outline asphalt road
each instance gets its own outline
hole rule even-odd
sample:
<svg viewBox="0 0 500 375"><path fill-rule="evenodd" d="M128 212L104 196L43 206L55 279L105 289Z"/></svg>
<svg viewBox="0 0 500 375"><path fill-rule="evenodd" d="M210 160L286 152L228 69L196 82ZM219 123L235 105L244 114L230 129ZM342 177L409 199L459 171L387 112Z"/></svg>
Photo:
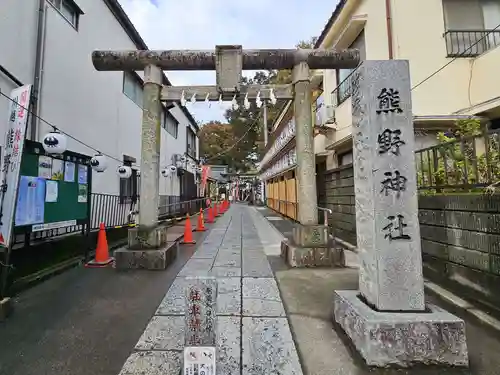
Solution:
<svg viewBox="0 0 500 375"><path fill-rule="evenodd" d="M0 323L0 375L70 375L117 375L167 291L178 272L193 253L196 247L192 247L181 246L176 261L165 271L136 271L118 272L113 269L86 269L82 267L73 269L51 279L23 293L15 299L15 312L7 321ZM194 233L196 239L204 235Z"/></svg>

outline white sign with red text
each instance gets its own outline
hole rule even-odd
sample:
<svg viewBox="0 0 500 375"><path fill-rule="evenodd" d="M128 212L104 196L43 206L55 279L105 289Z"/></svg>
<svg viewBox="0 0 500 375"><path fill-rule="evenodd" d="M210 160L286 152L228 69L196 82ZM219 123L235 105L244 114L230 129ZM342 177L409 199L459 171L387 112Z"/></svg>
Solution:
<svg viewBox="0 0 500 375"><path fill-rule="evenodd" d="M24 147L25 136L27 125L28 113L27 108L29 107L32 85L27 85L14 89L11 93L11 102L9 108L6 130L2 161L1 166L2 181L0 191L1 214L0 223L0 245L9 247L13 230L14 214L17 196L21 159Z"/></svg>

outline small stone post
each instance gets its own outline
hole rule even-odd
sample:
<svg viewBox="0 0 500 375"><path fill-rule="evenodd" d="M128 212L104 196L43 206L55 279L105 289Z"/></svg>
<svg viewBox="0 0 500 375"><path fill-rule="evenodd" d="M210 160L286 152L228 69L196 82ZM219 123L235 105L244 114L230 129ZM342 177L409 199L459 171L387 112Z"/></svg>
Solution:
<svg viewBox="0 0 500 375"><path fill-rule="evenodd" d="M296 125L297 172L297 201L299 202L298 217L298 221L303 225L314 225L318 223L317 204L317 192L316 188L314 142L312 120L310 82L310 72L308 64L303 62L295 66L292 73L295 94L294 103L294 113Z"/></svg>
<svg viewBox="0 0 500 375"><path fill-rule="evenodd" d="M366 61L351 75L352 96L354 173L357 243L359 258L359 291L334 291L334 320L340 324L369 365L378 366L396 365L407 366L417 363L430 364L442 363L467 367L468 361L464 321L435 306L425 304L422 268L421 243L418 216L418 203L414 146L414 135L409 62L404 60Z"/></svg>
<svg viewBox="0 0 500 375"><path fill-rule="evenodd" d="M217 280L214 278L188 277L189 283L185 291L186 312L185 313L185 342L183 360L183 375L197 374L197 370L204 370L200 373L212 374L216 374L216 364L217 316L216 318L217 311L216 304L218 291L217 290Z"/></svg>

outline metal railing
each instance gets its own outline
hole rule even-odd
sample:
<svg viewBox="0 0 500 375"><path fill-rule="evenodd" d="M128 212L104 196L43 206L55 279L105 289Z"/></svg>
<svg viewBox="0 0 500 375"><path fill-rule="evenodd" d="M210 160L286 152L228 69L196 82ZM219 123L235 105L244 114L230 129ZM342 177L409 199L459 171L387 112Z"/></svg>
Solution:
<svg viewBox="0 0 500 375"><path fill-rule="evenodd" d="M98 230L101 222L105 223L106 227L110 228L124 226L134 222L137 216L139 207L139 198L137 202L119 203L124 200L118 195L98 193L91 193L91 200L89 226L91 231ZM172 217L181 217L187 214L193 215L206 207L205 198L199 198L181 201L179 196L160 196L159 216L159 220L163 220ZM31 233L30 242L37 242L52 239L58 237L79 233L85 234L85 224L79 224L65 227L45 230ZM16 234L15 243L18 247L26 244L27 239L24 234Z"/></svg>
<svg viewBox="0 0 500 375"><path fill-rule="evenodd" d="M445 143L415 151L417 174L417 184L419 190L434 190L438 192L451 189L469 190L480 189L500 181L500 129L472 136L468 136Z"/></svg>
<svg viewBox="0 0 500 375"><path fill-rule="evenodd" d="M350 97L352 93L352 79L351 79L353 74L356 69L355 69L331 92L332 98L332 103L334 107L337 107Z"/></svg>
<svg viewBox="0 0 500 375"><path fill-rule="evenodd" d="M319 214L318 221L319 222L323 222L326 227L330 226L329 225L328 215L332 215L333 213L334 212L330 209L321 207L318 206L317 208L319 212L317 213ZM323 220L320 219L320 215L321 216L319 213L321 213L323 214Z"/></svg>
<svg viewBox="0 0 500 375"><path fill-rule="evenodd" d="M447 30L444 34L447 52L447 57L475 57L487 51L496 47L500 44L500 30Z"/></svg>

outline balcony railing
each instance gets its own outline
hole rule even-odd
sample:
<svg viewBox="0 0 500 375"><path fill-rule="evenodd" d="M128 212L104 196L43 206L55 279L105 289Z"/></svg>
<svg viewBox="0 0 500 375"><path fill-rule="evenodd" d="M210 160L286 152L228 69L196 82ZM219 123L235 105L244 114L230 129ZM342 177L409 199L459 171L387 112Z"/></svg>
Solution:
<svg viewBox="0 0 500 375"><path fill-rule="evenodd" d="M500 45L500 30L448 30L444 35L446 43L447 53L447 57L475 57L483 53Z"/></svg>
<svg viewBox="0 0 500 375"><path fill-rule="evenodd" d="M343 102L351 96L352 90L352 85L351 81L352 73L355 71L353 70L332 92L332 103L334 107L336 107L343 103Z"/></svg>

